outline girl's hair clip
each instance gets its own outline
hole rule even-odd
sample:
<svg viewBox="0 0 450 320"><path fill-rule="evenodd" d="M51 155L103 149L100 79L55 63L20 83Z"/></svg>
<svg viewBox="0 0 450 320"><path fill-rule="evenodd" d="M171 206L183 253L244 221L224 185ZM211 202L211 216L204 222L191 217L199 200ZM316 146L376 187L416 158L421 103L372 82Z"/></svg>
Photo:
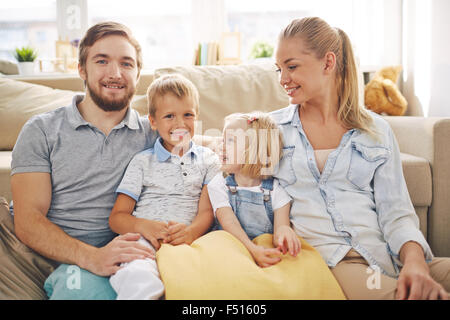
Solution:
<svg viewBox="0 0 450 320"><path fill-rule="evenodd" d="M253 117L249 119L248 118L247 123L250 124L256 120L258 119L255 117Z"/></svg>

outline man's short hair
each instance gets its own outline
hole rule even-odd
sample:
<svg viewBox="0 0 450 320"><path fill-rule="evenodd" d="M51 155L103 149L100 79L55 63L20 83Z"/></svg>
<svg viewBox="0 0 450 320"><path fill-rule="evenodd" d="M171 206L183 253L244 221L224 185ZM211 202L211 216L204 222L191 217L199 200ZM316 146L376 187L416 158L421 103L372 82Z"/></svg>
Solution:
<svg viewBox="0 0 450 320"><path fill-rule="evenodd" d="M153 81L148 89L147 94L148 103L149 111L149 115L153 117L155 116L157 105L157 100L167 94L172 94L177 97L181 99L185 97L191 98L197 115L199 114L199 94L197 89L193 83L189 80L183 76L179 74L171 74L169 75L164 75L158 78Z"/></svg>
<svg viewBox="0 0 450 320"><path fill-rule="evenodd" d="M142 67L142 52L141 47L137 40L134 37L130 29L124 25L116 22L109 21L107 22L102 22L90 27L81 41L79 47L79 57L78 57L80 66L84 67L86 63L89 48L93 46L97 41L105 37L112 35L119 35L125 37L136 50L136 61L139 74Z"/></svg>

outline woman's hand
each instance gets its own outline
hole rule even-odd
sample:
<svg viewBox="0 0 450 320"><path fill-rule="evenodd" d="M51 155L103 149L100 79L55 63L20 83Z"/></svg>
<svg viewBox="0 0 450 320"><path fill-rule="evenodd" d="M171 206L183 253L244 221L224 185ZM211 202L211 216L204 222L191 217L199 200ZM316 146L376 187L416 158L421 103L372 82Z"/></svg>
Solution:
<svg viewBox="0 0 450 320"><path fill-rule="evenodd" d="M431 277L428 266L425 260L422 248L418 243L412 242L407 242L402 247L400 251L400 259L403 263L403 267L400 273L397 283L397 288L396 299L405 300L403 299L416 300L435 300L439 299L446 300L448 299L448 294L442 286Z"/></svg>
<svg viewBox="0 0 450 320"><path fill-rule="evenodd" d="M284 255L287 252L294 257L300 252L301 248L301 244L294 230L290 226L286 225L281 225L276 229L274 233L273 242L274 246L280 250Z"/></svg>
<svg viewBox="0 0 450 320"><path fill-rule="evenodd" d="M433 280L429 273L429 268L425 261L417 261L415 262L411 260L410 262L404 265L400 273L397 284L397 288L396 299L403 300L407 299L410 300L435 300L439 299L444 300L448 300L448 294L440 284Z"/></svg>
<svg viewBox="0 0 450 320"><path fill-rule="evenodd" d="M255 245L249 250L253 257L256 263L262 268L271 266L281 261L281 251L277 248L266 248L262 246L258 245Z"/></svg>

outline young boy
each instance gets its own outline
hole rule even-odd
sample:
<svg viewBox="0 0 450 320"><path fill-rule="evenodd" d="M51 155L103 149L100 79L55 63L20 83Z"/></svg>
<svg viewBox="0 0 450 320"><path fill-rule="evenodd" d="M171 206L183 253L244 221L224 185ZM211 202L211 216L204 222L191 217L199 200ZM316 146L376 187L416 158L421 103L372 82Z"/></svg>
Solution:
<svg viewBox="0 0 450 320"><path fill-rule="evenodd" d="M159 240L173 245L190 244L208 230L213 222L214 218L206 187L206 185L219 171L220 164L217 156L212 150L194 144L191 139L194 134L199 105L198 91L189 80L179 75L169 75L156 79L149 88L147 93L149 104L149 118L152 129L157 130L160 136L155 143L154 147L140 152L133 157L117 190L118 195L109 219L110 226L113 231L120 234L132 232L141 234L139 242L156 250L160 247ZM110 283L117 293L117 299L158 299L163 295L164 289L155 260L143 257L128 263L122 264L120 269L110 278Z"/></svg>

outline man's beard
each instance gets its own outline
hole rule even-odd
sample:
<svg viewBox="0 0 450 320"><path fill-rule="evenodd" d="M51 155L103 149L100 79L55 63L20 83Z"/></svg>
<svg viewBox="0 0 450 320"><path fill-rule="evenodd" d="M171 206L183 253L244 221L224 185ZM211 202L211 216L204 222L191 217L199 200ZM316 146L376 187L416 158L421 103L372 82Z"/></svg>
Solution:
<svg viewBox="0 0 450 320"><path fill-rule="evenodd" d="M136 89L130 90L132 91L127 91L124 97L120 99L110 99L103 97L99 94L90 86L88 81L86 81L86 86L88 90L90 96L96 105L103 110L107 112L121 111L128 106L131 100L135 93Z"/></svg>

